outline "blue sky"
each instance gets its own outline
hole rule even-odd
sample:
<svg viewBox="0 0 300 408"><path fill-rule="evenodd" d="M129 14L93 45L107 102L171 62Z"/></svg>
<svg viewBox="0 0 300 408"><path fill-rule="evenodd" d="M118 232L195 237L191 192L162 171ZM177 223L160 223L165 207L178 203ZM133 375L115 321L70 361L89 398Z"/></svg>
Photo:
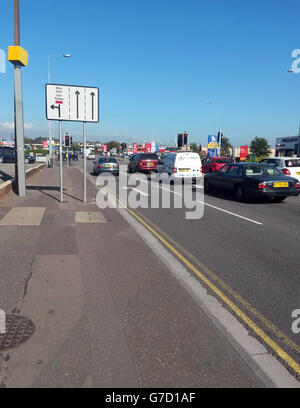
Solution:
<svg viewBox="0 0 300 408"><path fill-rule="evenodd" d="M24 118L27 136L47 135L44 100L44 86L47 81L49 54L70 53L72 58L55 57L51 59L51 78L54 83L97 86L100 90L100 124L88 124L88 139L106 141L111 140L144 142L153 140L168 144L174 141L176 134L188 130L192 142L206 144L208 134L214 134L216 127L222 129L234 145L249 143L255 136L266 137L273 146L276 137L297 134L300 115L300 74L286 73L292 64L291 51L300 47L300 0L87 0L42 1L38 0L20 0L21 14L21 44L29 53L29 65L22 70L23 78ZM7 62L7 74L0 74L0 135L11 135L13 118L13 66ZM7 51L8 46L13 44L13 0L0 0L0 49ZM76 141L81 139L81 124L64 122L63 129L71 133Z"/></svg>

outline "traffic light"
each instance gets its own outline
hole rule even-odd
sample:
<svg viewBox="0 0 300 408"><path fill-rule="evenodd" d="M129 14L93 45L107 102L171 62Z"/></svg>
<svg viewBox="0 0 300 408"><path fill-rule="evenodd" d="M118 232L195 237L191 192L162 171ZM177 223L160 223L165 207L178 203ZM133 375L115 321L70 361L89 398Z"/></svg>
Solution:
<svg viewBox="0 0 300 408"><path fill-rule="evenodd" d="M183 139L183 145L187 145L188 143L188 133L184 133L183 137L184 141Z"/></svg>
<svg viewBox="0 0 300 408"><path fill-rule="evenodd" d="M183 134L178 134L177 139L177 147L180 148L183 146Z"/></svg>
<svg viewBox="0 0 300 408"><path fill-rule="evenodd" d="M222 139L223 135L224 134L219 131L217 135L217 141L219 144Z"/></svg>
<svg viewBox="0 0 300 408"><path fill-rule="evenodd" d="M65 143L64 143L66 148L72 147L71 146L71 142L72 138L67 134L65 136Z"/></svg>

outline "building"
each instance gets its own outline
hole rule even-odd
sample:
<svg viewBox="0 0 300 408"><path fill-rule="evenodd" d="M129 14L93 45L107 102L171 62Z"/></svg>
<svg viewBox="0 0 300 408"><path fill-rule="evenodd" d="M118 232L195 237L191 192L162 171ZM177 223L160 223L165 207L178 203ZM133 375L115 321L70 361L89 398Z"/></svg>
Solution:
<svg viewBox="0 0 300 408"><path fill-rule="evenodd" d="M296 157L300 157L300 134L299 136L295 136L279 138L276 138L276 149L275 156Z"/></svg>

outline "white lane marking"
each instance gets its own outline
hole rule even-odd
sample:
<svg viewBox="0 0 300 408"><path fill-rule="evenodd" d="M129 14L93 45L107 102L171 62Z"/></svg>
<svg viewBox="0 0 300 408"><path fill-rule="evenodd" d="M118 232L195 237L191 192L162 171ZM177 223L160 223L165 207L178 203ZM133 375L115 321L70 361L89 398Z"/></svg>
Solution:
<svg viewBox="0 0 300 408"><path fill-rule="evenodd" d="M204 202L200 201L198 201L198 202L215 209L220 210L218 211L224 212L231 215L248 221L258 225L265 225L262 223L254 220L240 215L224 209L220 208Z"/></svg>
<svg viewBox="0 0 300 408"><path fill-rule="evenodd" d="M217 210L228 214L245 220L249 222L253 223L257 225L265 225L262 223L257 221L232 212L221 208L207 203L206 202L198 201L198 202L207 206L213 208ZM161 186L159 187L162 188L163 189L171 192L174 194L181 195L183 195L179 193ZM141 181L145 183L147 182L139 178L140 182ZM200 188L202 187L197 187ZM160 186L156 186L158 187Z"/></svg>
<svg viewBox="0 0 300 408"><path fill-rule="evenodd" d="M122 188L127 190L132 189L136 191L142 195L145 196L147 196L148 198L149 194L147 194L141 191L136 188L132 187L128 187L124 186Z"/></svg>

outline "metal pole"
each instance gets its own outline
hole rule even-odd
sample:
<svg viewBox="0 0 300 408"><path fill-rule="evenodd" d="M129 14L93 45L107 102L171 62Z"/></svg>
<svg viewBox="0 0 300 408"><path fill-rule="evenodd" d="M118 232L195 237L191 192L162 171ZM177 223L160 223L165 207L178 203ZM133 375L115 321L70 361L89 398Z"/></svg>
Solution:
<svg viewBox="0 0 300 408"><path fill-rule="evenodd" d="M69 149L67 148L66 158L67 160L66 159L67 166L68 168L69 164Z"/></svg>
<svg viewBox="0 0 300 408"><path fill-rule="evenodd" d="M49 120L48 122L48 126L49 142L49 165L51 165L52 153L52 121ZM51 81L50 74L50 55L48 55L48 83L52 82Z"/></svg>
<svg viewBox="0 0 300 408"><path fill-rule="evenodd" d="M60 160L60 201L63 202L63 170L62 153L62 121L59 121L59 138L60 148L59 152Z"/></svg>
<svg viewBox="0 0 300 408"><path fill-rule="evenodd" d="M222 133L220 129L219 132L220 137L219 144L219 148L218 157L222 156L221 155L221 149L222 137Z"/></svg>
<svg viewBox="0 0 300 408"><path fill-rule="evenodd" d="M17 172L16 179L18 187L18 195L25 198L26 192L25 169L24 144L24 133L23 112L22 91L22 87L21 68L17 66L14 67L15 103L15 130L16 156Z"/></svg>
<svg viewBox="0 0 300 408"><path fill-rule="evenodd" d="M86 202L86 175L87 171L86 166L86 122L83 122L83 153L84 157L83 164L84 169L83 174L83 202Z"/></svg>
<svg viewBox="0 0 300 408"><path fill-rule="evenodd" d="M20 19L19 14L20 16L19 9L19 0L14 0L14 44L15 46L19 46L20 44Z"/></svg>
<svg viewBox="0 0 300 408"><path fill-rule="evenodd" d="M21 68L15 65L14 70L14 107L15 139L16 162L15 165L15 182L17 183L17 187L18 195L22 197L26 195L25 173L24 150L24 132L23 111L22 88L22 83ZM19 47L20 43L20 21L19 4L19 0L14 0L14 45Z"/></svg>

